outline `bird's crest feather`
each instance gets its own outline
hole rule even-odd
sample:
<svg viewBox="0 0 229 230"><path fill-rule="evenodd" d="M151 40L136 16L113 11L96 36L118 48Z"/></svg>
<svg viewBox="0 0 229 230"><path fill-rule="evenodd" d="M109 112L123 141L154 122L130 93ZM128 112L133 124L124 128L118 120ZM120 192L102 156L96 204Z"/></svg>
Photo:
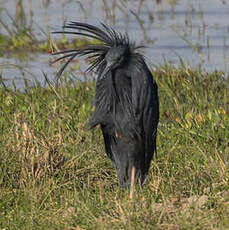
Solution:
<svg viewBox="0 0 229 230"><path fill-rule="evenodd" d="M68 58L67 62L63 65L57 74L57 78L59 78L67 66L75 57L80 56L87 56L92 61L86 71L94 71L92 70L100 71L105 62L104 58L106 54L110 48L115 47L122 45L128 45L130 50L133 52L138 49L144 46L137 46L129 41L129 38L127 34L124 35L120 33L115 31L113 28L109 27L103 23L101 23L102 28L97 27L86 23L75 22L71 21L71 22L62 28L69 30L60 31L52 32L58 34L70 34L82 36L98 40L102 43L101 44L93 45L89 45L74 49L61 51L53 53L53 55L63 55L55 60L55 62Z"/></svg>

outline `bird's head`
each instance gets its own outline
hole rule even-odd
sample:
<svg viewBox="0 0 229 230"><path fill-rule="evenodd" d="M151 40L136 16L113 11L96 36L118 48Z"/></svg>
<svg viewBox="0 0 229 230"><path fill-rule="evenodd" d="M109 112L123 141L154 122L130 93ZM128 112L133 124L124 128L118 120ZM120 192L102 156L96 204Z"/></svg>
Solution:
<svg viewBox="0 0 229 230"><path fill-rule="evenodd" d="M113 47L109 49L105 57L106 65L106 66L102 74L102 78L105 77L105 76L108 72L113 70L121 66L125 63L128 56L129 48L127 45L121 45L119 46Z"/></svg>

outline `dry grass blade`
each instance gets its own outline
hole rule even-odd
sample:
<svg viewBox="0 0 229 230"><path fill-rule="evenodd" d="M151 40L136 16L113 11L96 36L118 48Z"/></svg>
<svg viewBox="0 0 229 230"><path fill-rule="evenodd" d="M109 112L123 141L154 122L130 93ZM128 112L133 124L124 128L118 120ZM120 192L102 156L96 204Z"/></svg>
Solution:
<svg viewBox="0 0 229 230"><path fill-rule="evenodd" d="M135 168L133 165L131 172L131 179L130 194L130 199L133 199L134 192L135 186Z"/></svg>

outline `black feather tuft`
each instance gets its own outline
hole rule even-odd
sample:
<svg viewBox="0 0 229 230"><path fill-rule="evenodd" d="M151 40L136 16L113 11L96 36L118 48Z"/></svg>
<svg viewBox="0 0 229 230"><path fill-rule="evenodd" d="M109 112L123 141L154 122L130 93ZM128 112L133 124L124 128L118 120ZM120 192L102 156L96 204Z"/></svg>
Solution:
<svg viewBox="0 0 229 230"><path fill-rule="evenodd" d="M124 35L115 31L115 30L102 23L101 24L102 28L90 25L86 23L75 22L71 22L62 28L66 29L70 29L66 31L57 31L52 33L59 34L70 34L88 37L94 39L99 40L102 44L94 45L89 45L81 47L76 49L66 50L58 52L53 53L53 55L64 55L53 61L56 62L62 60L66 58L70 58L68 60L59 71L57 74L57 78L59 78L67 66L75 57L86 56L89 58L91 63L87 69L87 71L100 71L105 61L104 59L106 54L111 47L117 47L115 46L125 45L129 46L129 50L135 50L143 47L135 47L134 43L130 43L129 39L127 34Z"/></svg>

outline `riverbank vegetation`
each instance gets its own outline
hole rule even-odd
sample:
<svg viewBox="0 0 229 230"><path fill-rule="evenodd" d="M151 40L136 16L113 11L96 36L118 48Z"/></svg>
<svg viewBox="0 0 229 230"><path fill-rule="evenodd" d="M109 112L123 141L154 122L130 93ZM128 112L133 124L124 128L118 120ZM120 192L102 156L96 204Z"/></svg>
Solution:
<svg viewBox="0 0 229 230"><path fill-rule="evenodd" d="M85 40L67 40L63 35L58 42L50 37L51 32L47 22L47 28L40 28L39 32L43 35L40 41L34 31L32 6L27 15L20 0L15 2L15 16L10 15L0 4L0 56L6 60L0 67L0 229L67 229L71 230L96 229L162 229L198 229L202 230L229 229L229 149L228 145L229 135L229 77L222 71L206 72L201 67L194 69L183 63L181 57L179 66L174 66L167 63L152 67L152 73L159 87L160 109L160 120L158 130L158 153L151 165L148 180L143 188L136 187L132 196L129 191L121 189L112 164L105 154L101 133L99 129L89 130L87 125L93 110L91 105L95 89L95 82L86 79L79 81L79 74L73 75L65 72L65 76L58 85L49 80L44 71L45 85L37 80L34 86L30 85L23 74L6 76L2 70L7 67L7 57L24 56L28 58L31 53L51 53L55 50L78 47L89 42ZM114 3L110 9L107 1L103 1L107 19L114 23L118 18L115 14L115 9L122 10L124 6ZM138 11L130 13L135 16L146 41L152 39L147 37L147 30L139 14L144 1L139 1ZM192 42L173 28L176 33L202 58L201 44ZM162 20L164 16L161 1L155 1L160 5L158 12L147 12L152 25L156 19ZM7 81L15 77L24 79L24 87L18 89L16 83L10 88L6 86ZM192 32L191 14L196 11L190 6L185 14L185 26ZM198 12L201 24L199 34L204 33L206 27L201 7ZM168 1L172 12L178 1ZM207 45L210 57L210 39L207 37ZM225 60L227 44L224 40ZM82 12L88 13L81 4ZM70 70L79 68L78 64ZM46 22L45 12L43 18Z"/></svg>
<svg viewBox="0 0 229 230"><path fill-rule="evenodd" d="M0 229L209 229L229 229L229 173L228 169L229 155L228 141L229 137L229 104L228 81L223 72L204 73L201 69L193 69L181 63L178 68L168 64L152 68L153 75L159 85L160 107L160 120L158 134L158 153L151 166L149 176L146 184L142 189L137 186L131 199L129 191L120 189L112 164L105 154L102 137L99 129L89 131L87 125L92 111L91 102L93 98L95 83L91 81L78 81L69 76L57 87L47 80L46 88L41 86L27 87L23 93L16 89L10 89L1 84L0 93L0 223Z"/></svg>

